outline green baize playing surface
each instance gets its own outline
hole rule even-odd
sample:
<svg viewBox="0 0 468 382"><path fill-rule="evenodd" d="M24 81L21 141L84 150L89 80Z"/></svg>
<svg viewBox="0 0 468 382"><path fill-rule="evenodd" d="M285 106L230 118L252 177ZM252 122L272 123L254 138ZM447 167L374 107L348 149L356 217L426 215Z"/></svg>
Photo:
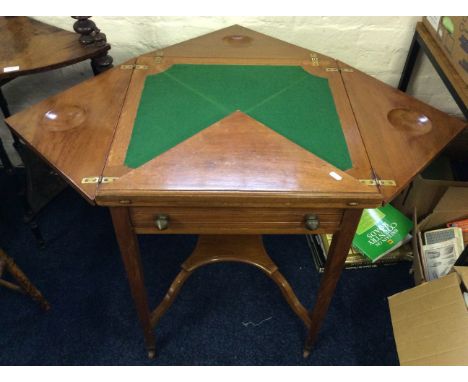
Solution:
<svg viewBox="0 0 468 382"><path fill-rule="evenodd" d="M210 65L176 64L165 71L146 78L131 137L124 164L134 169L140 166L237 110L241 111L312 153L342 170L351 168L352 164L332 95L328 84L329 80L312 75L299 66Z"/></svg>

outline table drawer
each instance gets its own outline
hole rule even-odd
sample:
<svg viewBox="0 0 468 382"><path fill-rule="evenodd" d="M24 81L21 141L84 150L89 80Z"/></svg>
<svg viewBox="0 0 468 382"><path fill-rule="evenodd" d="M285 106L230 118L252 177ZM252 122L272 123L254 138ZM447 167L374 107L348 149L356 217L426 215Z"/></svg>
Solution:
<svg viewBox="0 0 468 382"><path fill-rule="evenodd" d="M137 233L182 233L205 234L228 233L236 234L247 233L257 234L262 233L296 233L300 234L311 233L322 233L326 232L333 233L339 228L343 213L343 209L320 209L288 208L232 208L216 207L208 208L196 207L192 208L180 207L131 207L130 212L132 223Z"/></svg>

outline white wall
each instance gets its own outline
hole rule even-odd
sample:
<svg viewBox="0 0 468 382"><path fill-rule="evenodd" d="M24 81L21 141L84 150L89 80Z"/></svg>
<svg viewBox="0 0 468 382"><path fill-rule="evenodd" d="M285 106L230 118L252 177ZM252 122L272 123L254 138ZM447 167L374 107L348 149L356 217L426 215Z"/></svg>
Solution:
<svg viewBox="0 0 468 382"><path fill-rule="evenodd" d="M112 46L111 53L116 64L139 54L158 49L234 24L238 24L343 61L393 86L397 85L414 31L415 25L421 17L262 17L213 17L92 17L99 28L105 33ZM88 62L71 67L20 78L3 87L12 112L16 112L48 96L58 92L84 80L92 75ZM409 93L422 100L450 114L462 115L427 58L423 57L420 61L415 81L410 86ZM68 17L36 17L42 21L71 31L74 20ZM0 125L0 133L12 157L18 161L10 149L10 140L5 128Z"/></svg>

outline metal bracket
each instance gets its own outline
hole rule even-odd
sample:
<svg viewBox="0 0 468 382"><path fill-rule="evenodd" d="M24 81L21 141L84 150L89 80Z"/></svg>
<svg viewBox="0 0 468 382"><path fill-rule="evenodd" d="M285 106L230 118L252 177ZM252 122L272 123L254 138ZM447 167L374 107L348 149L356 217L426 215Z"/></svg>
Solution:
<svg viewBox="0 0 468 382"><path fill-rule="evenodd" d="M354 70L353 69L343 68L337 69L339 68L336 68L328 67L324 69L328 72L334 72L338 71L345 72L354 72Z"/></svg>
<svg viewBox="0 0 468 382"><path fill-rule="evenodd" d="M372 179L359 179L359 182L365 185L371 186L375 186L377 185L377 181L376 181Z"/></svg>
<svg viewBox="0 0 468 382"><path fill-rule="evenodd" d="M317 53L310 53L310 58L312 62L312 66L319 66L319 58L317 57Z"/></svg>
<svg viewBox="0 0 468 382"><path fill-rule="evenodd" d="M393 180L379 180L378 183L381 186L396 186L396 182Z"/></svg>
<svg viewBox="0 0 468 382"><path fill-rule="evenodd" d="M375 185L384 186L396 186L396 182L393 180L383 180L363 179L359 179L359 182L366 185L371 186L377 186Z"/></svg>
<svg viewBox="0 0 468 382"><path fill-rule="evenodd" d="M161 50L157 51L156 50L156 54L155 61L157 63L161 63L163 60L164 52Z"/></svg>
<svg viewBox="0 0 468 382"><path fill-rule="evenodd" d="M84 179L83 177L81 183L84 184L91 184L106 183L110 183L118 179L118 177L85 177Z"/></svg>
<svg viewBox="0 0 468 382"><path fill-rule="evenodd" d="M86 177L82 179L81 183L83 184L87 184L98 183L100 178L101 177Z"/></svg>
<svg viewBox="0 0 468 382"><path fill-rule="evenodd" d="M140 70L144 70L148 69L148 66L146 65L133 65L129 64L131 65L120 65L120 69L126 70L133 69Z"/></svg>

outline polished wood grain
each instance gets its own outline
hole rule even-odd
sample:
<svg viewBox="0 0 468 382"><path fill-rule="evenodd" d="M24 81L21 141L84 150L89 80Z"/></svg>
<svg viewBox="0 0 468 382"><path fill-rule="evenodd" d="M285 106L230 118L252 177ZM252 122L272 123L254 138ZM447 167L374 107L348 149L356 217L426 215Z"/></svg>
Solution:
<svg viewBox="0 0 468 382"><path fill-rule="evenodd" d="M245 114L239 111L232 114L115 181L111 183L101 185L99 195L112 195L116 197L149 193L154 194L156 201L158 193L176 191L231 191L237 193L245 191L256 192L262 191L275 192L306 192L318 197L328 195L328 199L341 199L340 193L354 194L357 203L360 197L379 199L379 195L373 187L365 186L355 179L287 139Z"/></svg>
<svg viewBox="0 0 468 382"><path fill-rule="evenodd" d="M126 271L130 287L135 304L142 329L149 358L154 358L156 354L156 349L155 340L150 319L150 313L146 289L144 283L144 275L140 255L137 237L133 230L131 223L128 209L124 207L117 207L110 209L112 219L121 255Z"/></svg>
<svg viewBox="0 0 468 382"><path fill-rule="evenodd" d="M65 66L104 54L110 49L110 44L84 46L79 43L77 34L41 22L27 17L2 17L0 19L0 33L2 37L2 46L0 50L0 80L57 68ZM14 67L19 66L18 70L4 72L4 67Z"/></svg>
<svg viewBox="0 0 468 382"><path fill-rule="evenodd" d="M288 59L306 60L309 61L314 60L318 66L326 67L331 66L335 67L335 60L326 56L258 32L238 25L228 27L162 49L145 55L154 57L162 54L165 57L191 57L208 59L211 58L241 58L245 60L256 59L273 59L277 60Z"/></svg>
<svg viewBox="0 0 468 382"><path fill-rule="evenodd" d="M176 277L170 287L163 300L151 314L151 322L154 327L163 315L172 304L186 281L197 268L211 264L223 262L239 262L251 265L258 268L276 283L288 304L294 312L303 322L307 329L311 324L307 310L298 299L290 285L278 269L276 265L266 252L263 244L262 237L258 235L233 235L225 236L219 235L200 235L198 239L197 245L193 253L182 265L182 269Z"/></svg>
<svg viewBox="0 0 468 382"><path fill-rule="evenodd" d="M185 233L196 234L214 234L219 233L240 234L244 233L255 234L273 234L277 233L302 234L334 232L340 228L343 210L337 209L308 209L280 208L258 208L194 207L190 208L182 207L168 207L163 205L159 207L134 207L130 209L132 224L136 232L142 234L181 234ZM167 216L169 220L168 228L161 230L156 227L155 220L162 215ZM306 218L312 215L318 218L319 228L312 231L306 226Z"/></svg>
<svg viewBox="0 0 468 382"><path fill-rule="evenodd" d="M54 168L65 177L67 181L93 204L98 184L82 184L82 178L101 176L121 110L131 76L133 70L122 70L118 68L114 68L96 77L86 81L60 94L47 99L29 108L6 119L6 123L35 151L42 157ZM126 64L133 64L133 59Z"/></svg>
<svg viewBox="0 0 468 382"><path fill-rule="evenodd" d="M385 201L389 201L399 194L419 172L423 170L440 151L468 125L462 120L448 115L400 91L340 62L340 68L353 71L343 71L342 75L358 125L364 143L373 169L377 177L383 180L392 180L396 181L396 186L381 186L381 192Z"/></svg>
<svg viewBox="0 0 468 382"><path fill-rule="evenodd" d="M317 337L319 330L324 319L342 271L362 213L362 210L354 209L349 209L345 211L343 218L343 223L339 232L334 235L328 254L324 273L322 277L314 306L310 314L311 322L304 348L304 357L308 357Z"/></svg>

